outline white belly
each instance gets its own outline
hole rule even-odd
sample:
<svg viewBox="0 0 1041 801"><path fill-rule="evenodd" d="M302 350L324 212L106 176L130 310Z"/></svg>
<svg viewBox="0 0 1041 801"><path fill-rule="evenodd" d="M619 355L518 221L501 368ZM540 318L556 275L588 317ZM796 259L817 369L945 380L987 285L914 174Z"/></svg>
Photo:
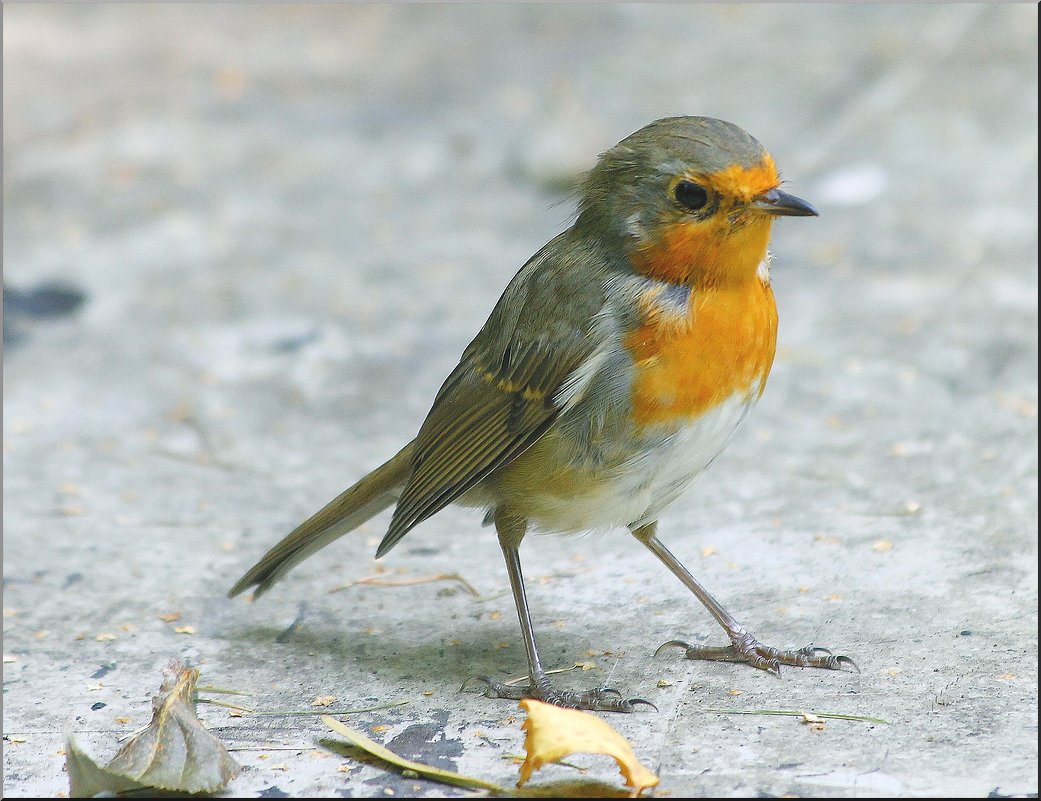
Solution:
<svg viewBox="0 0 1041 801"><path fill-rule="evenodd" d="M539 509L539 517L529 520L536 530L547 532L573 532L626 526L633 529L657 519L661 511L678 498L720 453L757 398L758 392L734 396L692 422L634 455L602 477L593 487L579 495L559 495L542 492L533 506Z"/></svg>

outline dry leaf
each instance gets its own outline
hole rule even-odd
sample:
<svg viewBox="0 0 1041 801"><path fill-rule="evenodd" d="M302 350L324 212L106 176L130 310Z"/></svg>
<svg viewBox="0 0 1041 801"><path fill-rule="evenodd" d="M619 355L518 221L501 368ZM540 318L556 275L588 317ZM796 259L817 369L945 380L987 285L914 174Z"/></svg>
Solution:
<svg viewBox="0 0 1041 801"><path fill-rule="evenodd" d="M104 791L118 792L128 787L145 787L185 793L209 793L222 789L239 773L240 767L230 756L221 742L205 728L196 716L194 694L199 671L176 662L165 669L160 692L153 700L153 718L145 729L130 739L103 769L76 748L70 737L67 745L71 795L75 797L91 796Z"/></svg>
<svg viewBox="0 0 1041 801"><path fill-rule="evenodd" d="M521 767L517 787L523 786L534 771L549 763L555 763L575 753L603 754L614 758L632 791L631 796L638 796L644 789L657 786L659 778L638 761L629 743L601 718L587 712L563 708L526 698L518 705L529 715L522 727L526 731L525 746L527 756Z"/></svg>
<svg viewBox="0 0 1041 801"><path fill-rule="evenodd" d="M143 785L100 766L89 756L78 747L70 731L65 731L65 748L66 764L70 787L69 796L73 798L90 798L102 795L114 796L132 789L143 789Z"/></svg>
<svg viewBox="0 0 1041 801"><path fill-rule="evenodd" d="M405 759L375 742L359 732L348 727L331 716L324 715L320 717L324 724L343 737L353 745L405 771L412 771L425 778L444 783L469 789L483 789L498 794L508 794L505 789L487 781Z"/></svg>
<svg viewBox="0 0 1041 801"><path fill-rule="evenodd" d="M194 693L199 671L175 662L165 670L160 693L153 701L153 717L148 728L127 742L106 768L159 788L194 793L215 791L227 785L240 771L240 767L230 756L221 742L204 727L195 712Z"/></svg>

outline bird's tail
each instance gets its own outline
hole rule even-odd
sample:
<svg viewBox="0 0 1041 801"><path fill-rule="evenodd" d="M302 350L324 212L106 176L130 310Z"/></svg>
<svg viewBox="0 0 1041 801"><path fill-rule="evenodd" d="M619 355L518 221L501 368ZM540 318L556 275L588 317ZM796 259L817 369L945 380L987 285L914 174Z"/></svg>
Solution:
<svg viewBox="0 0 1041 801"><path fill-rule="evenodd" d="M255 586L254 598L259 597L290 570L309 556L360 525L397 501L410 470L413 443L409 443L391 459L365 476L300 525L267 552L230 590L229 597L234 597L250 587Z"/></svg>

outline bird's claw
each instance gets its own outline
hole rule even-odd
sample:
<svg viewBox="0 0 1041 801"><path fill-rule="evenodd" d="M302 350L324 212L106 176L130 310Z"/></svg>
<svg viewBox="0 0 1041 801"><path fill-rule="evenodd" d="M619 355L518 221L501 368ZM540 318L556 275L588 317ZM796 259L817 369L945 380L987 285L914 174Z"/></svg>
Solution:
<svg viewBox="0 0 1041 801"><path fill-rule="evenodd" d="M722 647L692 645L682 640L672 640L662 644L655 652L655 656L665 649L672 647L682 648L685 652L685 658L712 661L744 662L773 675L780 676L781 666L810 667L834 670L849 670L859 673L860 669L851 658L841 655L836 656L830 649L812 645L800 649L783 651L763 644L747 633L734 635L731 645Z"/></svg>
<svg viewBox="0 0 1041 801"><path fill-rule="evenodd" d="M646 705L658 712L658 709L653 703L641 698L624 699L619 691L613 688L599 688L581 692L555 690L547 683L535 683L528 685L515 685L492 680L485 676L473 676L464 681L460 688L461 692L476 682L487 685L484 693L486 697L514 700L533 699L565 708L593 711L632 713L638 705Z"/></svg>

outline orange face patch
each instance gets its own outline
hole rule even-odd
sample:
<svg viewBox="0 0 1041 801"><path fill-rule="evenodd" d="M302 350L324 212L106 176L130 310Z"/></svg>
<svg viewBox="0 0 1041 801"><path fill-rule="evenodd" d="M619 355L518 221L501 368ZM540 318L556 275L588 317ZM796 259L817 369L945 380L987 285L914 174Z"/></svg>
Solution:
<svg viewBox="0 0 1041 801"><path fill-rule="evenodd" d="M742 282L755 275L761 261L765 260L772 220L767 215L761 215L738 226L732 225L726 218L701 221L678 221L664 226L659 237L651 246L636 252L632 260L639 273L663 281L697 286L735 281Z"/></svg>
<svg viewBox="0 0 1041 801"><path fill-rule="evenodd" d="M659 280L692 285L746 280L755 273L765 256L772 223L771 216L747 208L747 204L755 197L777 186L779 181L772 158L767 154L759 165L749 168L733 165L715 174L680 176L676 180L690 179L697 182L721 198L719 208L708 219L693 219L687 216L678 216L663 220L632 256L633 264L640 273Z"/></svg>
<svg viewBox="0 0 1041 801"><path fill-rule="evenodd" d="M756 196L771 189L776 188L780 182L773 159L769 154L765 154L763 160L759 165L749 168L734 164L717 173L689 176L694 180L726 197L746 203Z"/></svg>

